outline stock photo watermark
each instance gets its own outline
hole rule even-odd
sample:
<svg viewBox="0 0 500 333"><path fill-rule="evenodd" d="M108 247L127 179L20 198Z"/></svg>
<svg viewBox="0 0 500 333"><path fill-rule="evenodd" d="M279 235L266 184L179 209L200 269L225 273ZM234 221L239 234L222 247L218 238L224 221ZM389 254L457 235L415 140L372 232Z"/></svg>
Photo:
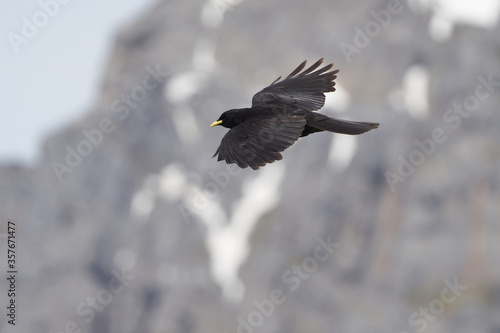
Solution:
<svg viewBox="0 0 500 333"><path fill-rule="evenodd" d="M202 188L197 187L193 188L191 192L190 199L179 203L177 207L185 222L188 224L192 222L193 217L201 214L201 212L209 206L211 200L218 196L222 190L228 186L232 177L241 173L243 169L239 168L236 164L226 164L225 169L216 172L212 171L208 173L212 181L207 182Z"/></svg>
<svg viewBox="0 0 500 333"><path fill-rule="evenodd" d="M446 307L456 301L468 287L459 283L456 277L452 283L447 278L443 281L446 287L441 290L439 299L438 297L430 301L426 307L419 307L418 312L416 311L409 315L408 320L409 324L416 329L416 331L420 333L425 331L429 326L429 324L435 322L438 316L442 314L445 311ZM408 332L400 332L404 333Z"/></svg>
<svg viewBox="0 0 500 333"><path fill-rule="evenodd" d="M0 245L2 237L6 239L7 254L6 255L7 261L6 280L8 281L6 295L7 323L13 326L16 326L16 321L18 309L17 300L18 289L17 287L18 273L17 248L17 227L15 221L7 221L7 234L0 234Z"/></svg>
<svg viewBox="0 0 500 333"><path fill-rule="evenodd" d="M366 23L363 28L356 26L354 28L354 35L352 43L340 42L339 46L347 62L350 63L354 54L358 54L369 45L372 40L380 35L384 28L390 25L394 16L402 12L404 8L400 0L392 0L387 3L387 8L378 11L372 10L370 11L370 15L373 19Z"/></svg>
<svg viewBox="0 0 500 333"><path fill-rule="evenodd" d="M87 297L86 299L78 304L75 310L76 313L84 322L79 324L75 321L67 321L63 330L55 333L81 333L86 331L81 328L82 326L90 324L95 318L97 312L102 312L106 306L110 304L116 296L122 292L129 283L135 279L135 276L130 274L124 269L120 272L113 268L110 273L114 276L108 281L106 287L99 290L95 293L95 297L91 296Z"/></svg>
<svg viewBox="0 0 500 333"><path fill-rule="evenodd" d="M72 0L40 0L38 3L39 9L33 13L30 17L25 16L21 17L21 26L18 33L10 31L7 35L7 38L11 45L13 50L16 54L20 52L20 47L27 44L38 35L41 30L54 18L56 17L64 5L68 4Z"/></svg>
<svg viewBox="0 0 500 333"><path fill-rule="evenodd" d="M391 190L395 192L397 183L402 183L416 172L417 168L425 163L426 160L437 151L437 147L448 140L450 132L455 131L461 127L463 120L469 118L473 113L479 109L480 104L492 96L500 86L500 81L494 81L493 74L489 74L487 78L483 76L478 77L478 83L475 88L473 93L464 98L461 103L455 103L445 111L442 117L443 121L449 129L448 132L442 127L437 127L432 130L430 137L420 140L414 140L416 148L411 151L407 157L398 156L398 165L395 171L389 171L385 172L385 178Z"/></svg>
<svg viewBox="0 0 500 333"><path fill-rule="evenodd" d="M334 253L336 249L340 248L340 244L332 242L331 234L324 238L316 237L317 246L314 248L313 255L305 258L301 261L300 265L295 264L283 272L281 278L281 282L287 287L273 289L266 299L253 301L254 310L243 317L238 315L236 333L253 333L258 328L264 325L266 319L270 318L275 312L276 307L283 304L288 300L286 294L293 292L300 288L302 282L310 278L311 275L318 270L319 264L328 260Z"/></svg>
<svg viewBox="0 0 500 333"><path fill-rule="evenodd" d="M99 146L104 141L105 135L113 133L117 126L113 120L109 117L103 117L98 123L96 127L91 129L83 129L82 132L83 139L78 142L75 146L65 145L66 155L64 161L53 161L51 165L54 173L60 182L64 180L63 176L71 172L82 163L84 157L89 156L95 148ZM170 74L161 70L158 64L154 69L148 66L144 70L148 73L143 76L141 83L133 87L129 93L122 93L120 97L113 100L110 106L110 112L118 117L119 120L123 121L130 115L131 111L137 108L147 97L150 91L155 90L165 79Z"/></svg>

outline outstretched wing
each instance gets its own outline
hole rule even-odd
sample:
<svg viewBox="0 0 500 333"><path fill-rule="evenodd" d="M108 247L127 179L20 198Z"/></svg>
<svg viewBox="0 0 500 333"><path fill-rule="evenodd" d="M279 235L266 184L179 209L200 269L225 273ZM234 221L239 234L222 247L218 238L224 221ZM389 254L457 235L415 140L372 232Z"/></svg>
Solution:
<svg viewBox="0 0 500 333"><path fill-rule="evenodd" d="M255 119L246 121L228 131L222 140L214 156L218 155L218 161L225 160L227 164L235 163L242 168L250 167L255 170L264 165L282 159L281 152L290 146L298 139L305 127L306 121L302 116L291 116L289 117L279 117Z"/></svg>
<svg viewBox="0 0 500 333"><path fill-rule="evenodd" d="M323 106L325 101L325 97L324 93L335 91L335 83L334 81L339 70L328 71L333 67L333 63L325 66L319 70L315 70L324 62L322 58L300 74L305 67L306 61L302 62L294 71L280 82L281 76L270 85L254 95L252 99L252 107L270 103L277 103L294 106L309 111L320 110Z"/></svg>

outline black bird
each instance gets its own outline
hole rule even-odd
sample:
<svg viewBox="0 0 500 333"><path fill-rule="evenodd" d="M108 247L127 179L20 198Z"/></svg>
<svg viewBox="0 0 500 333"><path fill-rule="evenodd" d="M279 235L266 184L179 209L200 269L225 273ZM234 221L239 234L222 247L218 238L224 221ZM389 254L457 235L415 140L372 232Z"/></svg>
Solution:
<svg viewBox="0 0 500 333"><path fill-rule="evenodd" d="M225 160L228 164L235 163L241 168L250 167L255 170L264 165L282 159L281 152L288 148L299 138L316 132L327 131L345 134L357 135L379 127L379 123L350 121L334 119L313 111L321 109L325 102L325 93L335 91L335 80L338 69L330 71L333 63L316 70L323 62L323 57L307 69L301 72L305 67L306 61L302 62L294 71L283 80L279 77L270 85L252 96L252 108L234 109L224 112L210 127L221 125L230 129L223 138L214 156L218 155L218 161Z"/></svg>

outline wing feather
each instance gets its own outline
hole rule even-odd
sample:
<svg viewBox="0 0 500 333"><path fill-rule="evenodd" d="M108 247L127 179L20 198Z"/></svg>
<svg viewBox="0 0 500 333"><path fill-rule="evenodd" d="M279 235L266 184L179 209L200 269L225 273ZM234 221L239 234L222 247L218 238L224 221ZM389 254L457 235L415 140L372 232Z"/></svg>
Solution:
<svg viewBox="0 0 500 333"><path fill-rule="evenodd" d="M255 170L269 163L283 159L280 153L293 144L300 136L306 125L306 121L304 117L300 116L289 116L286 117L259 118L248 120L228 131L222 140L214 156L218 156L217 161L225 160L227 164L235 163L242 168L250 167Z"/></svg>
<svg viewBox="0 0 500 333"><path fill-rule="evenodd" d="M308 68L302 72L306 65L306 61L303 62L284 79L280 82L281 76L270 85L253 96L252 101L252 107L273 103L278 103L309 111L314 111L322 108L325 101L325 97L324 93L335 91L335 83L334 81L339 70L335 70L331 71L333 63L327 65L319 69L323 61L323 57Z"/></svg>
<svg viewBox="0 0 500 333"><path fill-rule="evenodd" d="M304 61L293 71L285 78L290 78L294 76L300 72L305 66L307 62L306 60Z"/></svg>

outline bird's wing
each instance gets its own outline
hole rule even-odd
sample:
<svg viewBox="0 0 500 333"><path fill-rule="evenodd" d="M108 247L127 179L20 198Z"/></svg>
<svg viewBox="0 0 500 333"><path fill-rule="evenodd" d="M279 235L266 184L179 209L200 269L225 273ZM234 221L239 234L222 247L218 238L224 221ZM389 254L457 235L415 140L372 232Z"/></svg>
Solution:
<svg viewBox="0 0 500 333"><path fill-rule="evenodd" d="M294 106L305 110L312 111L321 109L325 101L325 97L324 93L335 91L335 83L334 81L339 70L328 71L333 67L333 63L325 66L319 70L315 70L323 63L323 57L301 73L305 67L306 61L302 62L294 71L280 82L281 76L270 85L254 95L252 99L252 107L263 105L270 103L277 103Z"/></svg>
<svg viewBox="0 0 500 333"><path fill-rule="evenodd" d="M300 136L306 124L306 120L300 116L290 116L288 117L279 117L252 119L246 121L228 131L222 140L214 156L218 155L218 161L225 160L227 164L235 163L242 168L250 167L255 170L264 165L282 159L281 152L293 144Z"/></svg>

